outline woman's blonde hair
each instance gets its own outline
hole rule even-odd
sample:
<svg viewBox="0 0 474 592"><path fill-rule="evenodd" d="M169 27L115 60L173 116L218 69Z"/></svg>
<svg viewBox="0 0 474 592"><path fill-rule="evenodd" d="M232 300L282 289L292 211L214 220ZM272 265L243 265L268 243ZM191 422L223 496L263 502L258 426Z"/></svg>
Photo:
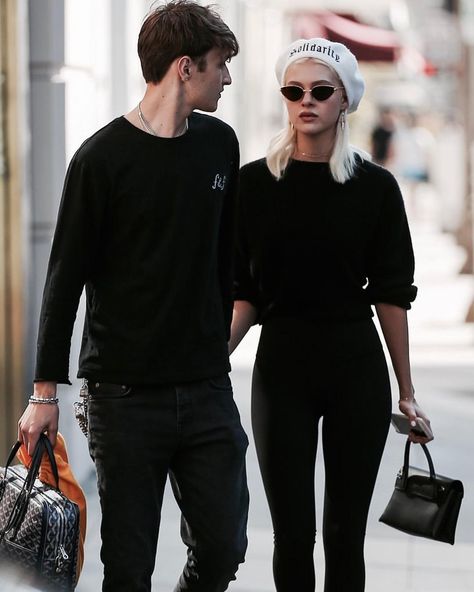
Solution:
<svg viewBox="0 0 474 592"><path fill-rule="evenodd" d="M349 144L349 128L346 109L340 115L336 124L336 133L334 145L329 162L330 171L335 181L343 184L353 176L357 163L357 155L363 160L370 160L370 154ZM296 132L292 124L288 121L286 127L273 137L270 142L266 157L266 162L270 171L277 180L282 177L296 149ZM309 59L324 65L332 71L339 80L336 71L325 63L313 58L304 58L300 61Z"/></svg>

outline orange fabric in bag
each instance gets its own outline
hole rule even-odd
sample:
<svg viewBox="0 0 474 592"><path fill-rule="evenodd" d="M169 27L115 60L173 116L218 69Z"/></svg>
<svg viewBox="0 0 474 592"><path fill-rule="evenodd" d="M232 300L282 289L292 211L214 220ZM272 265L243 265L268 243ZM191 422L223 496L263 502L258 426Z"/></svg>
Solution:
<svg viewBox="0 0 474 592"><path fill-rule="evenodd" d="M66 497L77 504L79 508L79 525L80 529L76 578L76 583L79 578L83 565L84 559L84 545L86 533L87 519L86 499L83 491L74 476L69 464L65 441L62 435L58 432L54 453L59 475L59 489ZM49 460L47 455L45 454L42 460L38 477L40 481L49 485L56 487L55 479L51 469ZM17 456L21 463L28 468L31 463L31 458L23 444L18 451Z"/></svg>

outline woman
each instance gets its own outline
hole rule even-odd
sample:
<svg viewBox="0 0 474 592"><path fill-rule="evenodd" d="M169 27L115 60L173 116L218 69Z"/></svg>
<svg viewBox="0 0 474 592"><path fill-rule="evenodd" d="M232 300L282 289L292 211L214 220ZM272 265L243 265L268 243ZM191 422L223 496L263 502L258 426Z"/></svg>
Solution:
<svg viewBox="0 0 474 592"><path fill-rule="evenodd" d="M365 88L355 57L344 45L322 39L296 40L281 55L275 68L290 120L286 128L273 139L266 158L244 166L241 172L239 232L234 315L229 350L233 350L254 322L263 324L253 375L252 392L252 420L258 456L274 528L274 575L277 592L313 592L315 588L313 557L315 531L314 471L320 418L325 469L325 492L323 530L326 563L325 592L363 592L365 577L363 546L368 510L390 422L391 398L387 367L378 334L373 323L371 304L375 307L398 380L400 409L413 422L417 416L429 421L416 402L410 375L406 311L417 294L413 283L414 257L402 199L397 183L388 171L370 162L366 154L350 146L346 114L356 110ZM415 443L429 440L411 433L410 437Z"/></svg>

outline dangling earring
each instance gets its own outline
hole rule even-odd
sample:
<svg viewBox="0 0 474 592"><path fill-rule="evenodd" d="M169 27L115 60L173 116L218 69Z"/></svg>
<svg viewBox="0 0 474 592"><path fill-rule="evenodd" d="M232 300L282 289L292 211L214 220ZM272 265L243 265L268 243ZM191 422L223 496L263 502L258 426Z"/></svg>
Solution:
<svg viewBox="0 0 474 592"><path fill-rule="evenodd" d="M345 111L341 111L340 118L340 122L341 130L344 130L345 128Z"/></svg>

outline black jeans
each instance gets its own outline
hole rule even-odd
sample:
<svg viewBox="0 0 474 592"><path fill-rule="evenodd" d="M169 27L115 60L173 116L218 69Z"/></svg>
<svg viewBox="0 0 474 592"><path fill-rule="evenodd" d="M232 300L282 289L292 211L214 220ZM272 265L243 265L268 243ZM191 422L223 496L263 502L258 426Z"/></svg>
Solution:
<svg viewBox="0 0 474 592"><path fill-rule="evenodd" d="M102 515L101 532L102 541L101 558L104 564L103 592L143 592L151 590L151 578L154 567L164 488L169 473L175 497L182 513L181 536L188 549L188 559L174 592L220 592L226 590L244 557L247 544L246 531L248 500L245 466L245 454L248 443L234 400L229 376L225 375L217 378L170 386L136 387L89 382L89 389L92 396L89 417L89 449L96 466Z"/></svg>
<svg viewBox="0 0 474 592"><path fill-rule="evenodd" d="M252 394L252 421L258 457L273 522L275 542L273 568L277 592L314 592L315 582L313 555L316 527L314 483L319 421L322 417L322 441L325 469L325 488L323 530L326 568L324 592L362 592L366 583L363 550L368 510L389 426L391 409L390 385L383 351L374 325L370 320L345 324L319 324L300 319L274 319L263 326L253 377Z"/></svg>

